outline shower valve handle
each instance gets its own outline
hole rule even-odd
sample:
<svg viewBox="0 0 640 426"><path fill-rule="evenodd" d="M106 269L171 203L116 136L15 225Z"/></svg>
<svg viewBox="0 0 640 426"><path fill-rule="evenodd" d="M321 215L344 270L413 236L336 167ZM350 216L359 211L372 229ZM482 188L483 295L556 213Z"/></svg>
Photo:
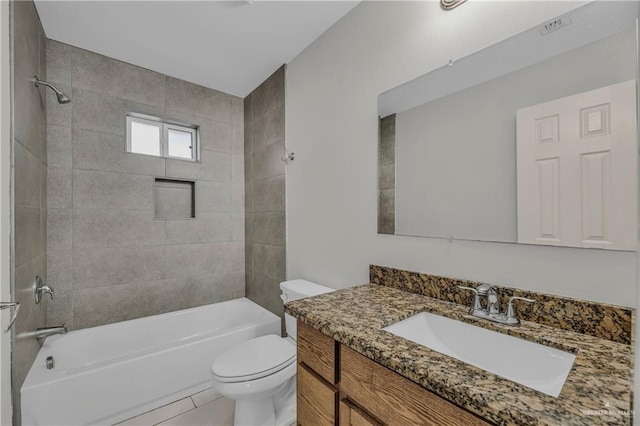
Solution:
<svg viewBox="0 0 640 426"><path fill-rule="evenodd" d="M44 284L40 276L36 276L34 281L35 291L35 300L36 304L40 303L44 294L49 294L52 301L54 298L54 290L52 286Z"/></svg>

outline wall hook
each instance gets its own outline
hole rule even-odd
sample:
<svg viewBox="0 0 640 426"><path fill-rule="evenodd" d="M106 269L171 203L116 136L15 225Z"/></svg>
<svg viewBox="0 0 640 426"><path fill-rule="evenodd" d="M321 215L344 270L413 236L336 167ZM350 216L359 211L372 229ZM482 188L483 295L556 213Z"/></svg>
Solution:
<svg viewBox="0 0 640 426"><path fill-rule="evenodd" d="M286 164L288 164L289 161L294 161L295 159L295 153L293 152L290 153L285 155L286 156L282 158L282 161Z"/></svg>

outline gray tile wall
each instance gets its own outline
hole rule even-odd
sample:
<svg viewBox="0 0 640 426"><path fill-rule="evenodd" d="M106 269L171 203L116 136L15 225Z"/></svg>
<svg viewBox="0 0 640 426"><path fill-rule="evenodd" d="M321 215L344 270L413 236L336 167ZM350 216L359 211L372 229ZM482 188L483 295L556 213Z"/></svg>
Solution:
<svg viewBox="0 0 640 426"><path fill-rule="evenodd" d="M279 283L286 279L285 254L285 165L282 160L285 150L284 122L285 82L285 66L283 66L244 99L244 108L245 136L244 140L245 158L245 200L246 220L245 224L246 296L278 315L283 316L283 305L280 297Z"/></svg>
<svg viewBox="0 0 640 426"><path fill-rule="evenodd" d="M50 80L72 95L72 103L64 106L50 104L47 127L49 164L48 189L48 281L56 287L56 300L49 304L49 324L67 323L74 330L241 297L245 295L244 245L244 115L242 99L170 77L58 42L47 40L47 70ZM125 153L125 111L154 115L200 126L201 160L197 163ZM154 177L195 179L196 219L154 219Z"/></svg>
<svg viewBox="0 0 640 426"><path fill-rule="evenodd" d="M379 132L378 185L378 233L383 234L395 234L395 129L396 115L392 114L379 120Z"/></svg>
<svg viewBox="0 0 640 426"><path fill-rule="evenodd" d="M46 97L45 87L36 88L32 81L34 75L46 80L45 49L45 36L33 2L29 1L11 2L13 56L12 57L13 111L12 177L13 191L13 211L12 292L17 301L21 303L21 310L14 328L12 359L12 383L14 399L14 424L20 424L20 405L19 390L40 347L34 337L35 328L46 326L47 302L36 305L34 301L33 281L36 275L47 277L46 251L47 243L47 202Z"/></svg>

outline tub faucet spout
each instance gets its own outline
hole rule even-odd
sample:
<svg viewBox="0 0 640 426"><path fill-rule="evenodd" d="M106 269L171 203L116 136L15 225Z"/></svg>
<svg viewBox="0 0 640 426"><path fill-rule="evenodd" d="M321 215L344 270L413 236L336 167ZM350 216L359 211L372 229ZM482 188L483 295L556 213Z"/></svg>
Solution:
<svg viewBox="0 0 640 426"><path fill-rule="evenodd" d="M63 323L61 326L46 327L38 328L36 330L36 339L42 344L43 340L50 336L58 334L67 334L67 329L66 324Z"/></svg>

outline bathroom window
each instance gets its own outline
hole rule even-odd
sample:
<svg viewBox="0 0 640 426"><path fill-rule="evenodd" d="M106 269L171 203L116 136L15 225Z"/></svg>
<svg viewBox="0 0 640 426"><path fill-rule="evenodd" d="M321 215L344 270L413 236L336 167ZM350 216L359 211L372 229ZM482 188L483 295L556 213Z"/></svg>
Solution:
<svg viewBox="0 0 640 426"><path fill-rule="evenodd" d="M126 152L162 157L193 161L197 161L198 153L198 127L166 121L159 118L129 113L126 118Z"/></svg>

